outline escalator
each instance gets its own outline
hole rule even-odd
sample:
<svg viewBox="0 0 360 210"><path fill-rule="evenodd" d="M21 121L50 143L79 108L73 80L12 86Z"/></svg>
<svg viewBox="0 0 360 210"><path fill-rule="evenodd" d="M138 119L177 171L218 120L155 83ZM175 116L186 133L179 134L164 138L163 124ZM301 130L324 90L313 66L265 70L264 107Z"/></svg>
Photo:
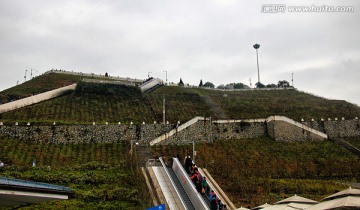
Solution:
<svg viewBox="0 0 360 210"><path fill-rule="evenodd" d="M190 199L186 193L180 182L172 168L167 168L168 172L169 172L170 176L174 183L185 205L187 209L191 210L195 210L195 208L190 200Z"/></svg>

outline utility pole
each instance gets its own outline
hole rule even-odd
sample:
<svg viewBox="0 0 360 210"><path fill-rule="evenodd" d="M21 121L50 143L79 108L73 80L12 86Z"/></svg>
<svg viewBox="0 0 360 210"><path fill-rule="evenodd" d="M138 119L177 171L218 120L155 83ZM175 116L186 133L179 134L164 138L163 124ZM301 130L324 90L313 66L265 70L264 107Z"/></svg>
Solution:
<svg viewBox="0 0 360 210"><path fill-rule="evenodd" d="M294 87L293 76L293 72L292 75L292 87Z"/></svg>
<svg viewBox="0 0 360 210"><path fill-rule="evenodd" d="M168 82L167 77L167 70L164 70L166 71L162 71L166 73L166 84L165 82L166 86Z"/></svg>
<svg viewBox="0 0 360 210"><path fill-rule="evenodd" d="M163 124L165 125L166 124L165 119L166 121L165 117L166 113L165 106L165 97L163 94Z"/></svg>
<svg viewBox="0 0 360 210"><path fill-rule="evenodd" d="M33 79L33 70L35 72L39 72L35 69L31 69L31 72L30 79Z"/></svg>
<svg viewBox="0 0 360 210"><path fill-rule="evenodd" d="M28 70L26 68L25 72L25 76L24 77L26 83L27 72Z"/></svg>

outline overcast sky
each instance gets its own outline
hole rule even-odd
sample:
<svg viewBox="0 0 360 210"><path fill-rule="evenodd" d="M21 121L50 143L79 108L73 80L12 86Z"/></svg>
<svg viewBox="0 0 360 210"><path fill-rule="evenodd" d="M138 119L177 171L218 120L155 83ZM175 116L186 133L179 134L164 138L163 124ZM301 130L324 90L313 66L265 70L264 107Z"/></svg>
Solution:
<svg viewBox="0 0 360 210"><path fill-rule="evenodd" d="M165 80L165 70L170 82L179 82L180 78L186 83L198 85L200 80L212 82L216 85L238 82L250 85L250 77L253 88L258 79L256 61L256 53L253 45L258 42L261 46L259 50L260 80L263 84L277 83L280 79L291 82L293 72L294 86L300 90L331 99L341 99L360 105L360 1L356 0L297 1L281 0L266 1L214 0L179 1L159 0L116 0L111 1L71 0L54 1L48 0L0 0L0 91L16 85L17 81L24 82L25 69L29 70L26 78L30 78L30 69L35 69L32 74L39 75L52 68L72 71L103 74L107 72L113 76L127 77L145 79L148 75ZM317 6L329 6L321 11L309 12L291 12L292 6L308 6L322 10ZM347 6L353 12L328 12L332 8L339 8L343 10Z"/></svg>

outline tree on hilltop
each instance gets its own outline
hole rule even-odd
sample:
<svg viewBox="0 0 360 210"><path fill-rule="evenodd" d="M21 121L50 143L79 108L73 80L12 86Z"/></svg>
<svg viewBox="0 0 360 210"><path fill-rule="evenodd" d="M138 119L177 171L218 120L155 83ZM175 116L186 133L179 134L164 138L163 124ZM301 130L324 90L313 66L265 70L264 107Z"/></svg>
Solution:
<svg viewBox="0 0 360 210"><path fill-rule="evenodd" d="M260 82L258 82L255 84L256 88L265 88L266 86Z"/></svg>
<svg viewBox="0 0 360 210"><path fill-rule="evenodd" d="M210 82L206 82L203 86L206 87L213 88L216 86L214 84Z"/></svg>
<svg viewBox="0 0 360 210"><path fill-rule="evenodd" d="M290 87L290 85L288 81L284 80L280 80L278 83L278 87Z"/></svg>
<svg viewBox="0 0 360 210"><path fill-rule="evenodd" d="M203 82L201 78L200 82L199 87L202 87L203 86Z"/></svg>
<svg viewBox="0 0 360 210"><path fill-rule="evenodd" d="M242 83L235 83L233 86L234 89L244 89L246 86Z"/></svg>

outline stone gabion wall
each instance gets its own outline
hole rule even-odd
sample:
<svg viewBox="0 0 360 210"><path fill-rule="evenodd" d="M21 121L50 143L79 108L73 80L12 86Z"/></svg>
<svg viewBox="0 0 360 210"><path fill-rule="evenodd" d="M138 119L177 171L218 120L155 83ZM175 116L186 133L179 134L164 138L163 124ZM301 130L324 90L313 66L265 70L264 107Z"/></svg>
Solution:
<svg viewBox="0 0 360 210"><path fill-rule="evenodd" d="M60 144L73 143L85 143L129 141L133 140L140 141L148 141L163 133L167 129L169 129L172 125L148 124L143 125L65 125L43 126L0 126L0 136L4 138L17 139L25 141Z"/></svg>
<svg viewBox="0 0 360 210"><path fill-rule="evenodd" d="M358 119L353 119L351 120L342 120L330 121L326 121L324 122L325 130L329 137L330 138L335 138L354 137L360 137L360 123Z"/></svg>
<svg viewBox="0 0 360 210"><path fill-rule="evenodd" d="M162 142L158 143L161 145L174 144L179 144L188 143L193 141L197 143L204 141L209 141L208 137L210 134L209 130L210 126L208 122L204 121L199 121L194 124L190 126L170 137L166 140Z"/></svg>
<svg viewBox="0 0 360 210"><path fill-rule="evenodd" d="M325 130L324 121L314 121L316 120L312 121L302 122L302 124L306 125L312 128L321 132L325 133Z"/></svg>
<svg viewBox="0 0 360 210"><path fill-rule="evenodd" d="M195 141L196 143L203 142L211 142L215 140L229 139L250 138L255 138L265 136L267 135L266 130L266 124L257 122L251 123L244 122L234 123L211 123L211 125L209 121L198 121L198 122L176 134L160 144L181 144L185 142Z"/></svg>
<svg viewBox="0 0 360 210"><path fill-rule="evenodd" d="M34 125L28 126L0 125L0 137L25 141L60 144L73 143L117 142L120 141L129 141L133 140L145 143L177 127L172 124L165 125L161 124L122 125L38 125ZM279 121L270 121L269 123L261 122L243 122L221 123L212 123L201 120L187 128L168 138L169 139L159 144L183 144L183 142L211 142L215 140L249 138L255 138L264 136L268 136L278 141L299 141L322 140L324 139L303 129L285 122ZM357 118L352 120L326 121L320 121L302 122L310 127L328 134L329 138L360 137L360 123Z"/></svg>
<svg viewBox="0 0 360 210"><path fill-rule="evenodd" d="M334 138L355 137L360 137L360 124L359 119L350 119L346 120L327 120L317 121L303 122L302 123L314 129L318 130L327 134L329 139L330 138Z"/></svg>
<svg viewBox="0 0 360 210"><path fill-rule="evenodd" d="M267 136L267 132L266 125L265 123L257 122L240 122L238 123L230 123L226 124L222 123L220 124L214 125L215 133L219 136L215 136L215 139L233 139L252 138L256 138L264 136Z"/></svg>
<svg viewBox="0 0 360 210"><path fill-rule="evenodd" d="M325 140L325 139L319 136L301 128L286 122L282 121L270 121L267 126L268 130L269 136L277 141L292 142L304 141Z"/></svg>

